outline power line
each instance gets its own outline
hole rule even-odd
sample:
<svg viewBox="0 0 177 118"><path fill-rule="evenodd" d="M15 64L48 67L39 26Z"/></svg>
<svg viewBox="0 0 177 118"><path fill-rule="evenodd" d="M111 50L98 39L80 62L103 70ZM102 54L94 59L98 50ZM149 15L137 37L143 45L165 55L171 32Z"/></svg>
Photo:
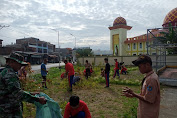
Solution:
<svg viewBox="0 0 177 118"><path fill-rule="evenodd" d="M30 36L29 34L22 32L15 28L14 29L11 28L9 28L9 30L14 31L25 35ZM15 30L14 30L15 29Z"/></svg>
<svg viewBox="0 0 177 118"><path fill-rule="evenodd" d="M1 35L0 36L5 37L11 39L13 38L7 36Z"/></svg>
<svg viewBox="0 0 177 118"><path fill-rule="evenodd" d="M9 25L0 25L0 31L2 28L9 27Z"/></svg>

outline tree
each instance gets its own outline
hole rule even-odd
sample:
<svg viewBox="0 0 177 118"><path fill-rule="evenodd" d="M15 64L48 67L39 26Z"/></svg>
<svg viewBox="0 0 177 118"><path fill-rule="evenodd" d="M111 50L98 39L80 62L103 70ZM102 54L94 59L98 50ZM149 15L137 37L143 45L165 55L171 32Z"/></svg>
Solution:
<svg viewBox="0 0 177 118"><path fill-rule="evenodd" d="M172 26L171 22L170 24L169 22L169 26L167 30L159 33L163 36L157 37L156 38L160 43L165 44L175 44L173 45L177 44L177 28ZM168 48L167 50L169 54L177 54L177 47L171 47L173 48Z"/></svg>
<svg viewBox="0 0 177 118"><path fill-rule="evenodd" d="M83 57L84 55L84 57L88 56L92 56L93 54L92 49L77 49L76 52L76 56L79 57Z"/></svg>

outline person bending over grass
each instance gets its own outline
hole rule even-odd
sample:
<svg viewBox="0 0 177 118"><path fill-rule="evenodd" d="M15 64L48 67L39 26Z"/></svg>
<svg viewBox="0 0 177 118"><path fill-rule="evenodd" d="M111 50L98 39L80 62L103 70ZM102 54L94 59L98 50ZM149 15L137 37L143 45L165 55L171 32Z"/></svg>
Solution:
<svg viewBox="0 0 177 118"><path fill-rule="evenodd" d="M141 89L141 93L139 94L134 93L131 89L127 87L123 89L123 96L130 97L130 98L134 97L139 99L139 103L137 115L138 118L158 118L159 114L160 102L160 87L159 80L157 75L152 69L152 61L150 57L146 55L142 55L136 60L131 62L134 64L134 65L139 67L139 71L143 74L146 74L145 78L142 81L141 85L142 85Z"/></svg>
<svg viewBox="0 0 177 118"><path fill-rule="evenodd" d="M77 96L71 96L70 99L65 108L64 117L65 118L91 118L91 115L86 103L83 101L78 99L80 98Z"/></svg>
<svg viewBox="0 0 177 118"><path fill-rule="evenodd" d="M69 87L70 87L69 91L72 91L72 87L74 74L74 68L72 64L70 62L69 64L67 60L64 60L65 66L65 72L67 76L68 74Z"/></svg>

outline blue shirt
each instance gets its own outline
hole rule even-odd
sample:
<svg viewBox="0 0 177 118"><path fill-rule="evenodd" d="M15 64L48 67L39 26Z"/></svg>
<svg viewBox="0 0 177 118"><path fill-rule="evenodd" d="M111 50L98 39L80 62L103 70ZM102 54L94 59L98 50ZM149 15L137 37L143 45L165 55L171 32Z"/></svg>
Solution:
<svg viewBox="0 0 177 118"><path fill-rule="evenodd" d="M46 76L47 74L46 70L46 66L43 62L41 65L41 74L42 76Z"/></svg>

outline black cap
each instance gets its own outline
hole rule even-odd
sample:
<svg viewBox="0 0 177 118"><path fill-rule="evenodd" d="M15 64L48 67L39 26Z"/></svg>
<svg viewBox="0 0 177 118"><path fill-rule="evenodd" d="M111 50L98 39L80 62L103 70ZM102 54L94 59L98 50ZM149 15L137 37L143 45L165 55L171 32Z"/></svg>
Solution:
<svg viewBox="0 0 177 118"><path fill-rule="evenodd" d="M152 66L152 61L150 57L146 55L140 55L139 58L131 62L136 66L140 65L138 64L146 63L150 63Z"/></svg>

